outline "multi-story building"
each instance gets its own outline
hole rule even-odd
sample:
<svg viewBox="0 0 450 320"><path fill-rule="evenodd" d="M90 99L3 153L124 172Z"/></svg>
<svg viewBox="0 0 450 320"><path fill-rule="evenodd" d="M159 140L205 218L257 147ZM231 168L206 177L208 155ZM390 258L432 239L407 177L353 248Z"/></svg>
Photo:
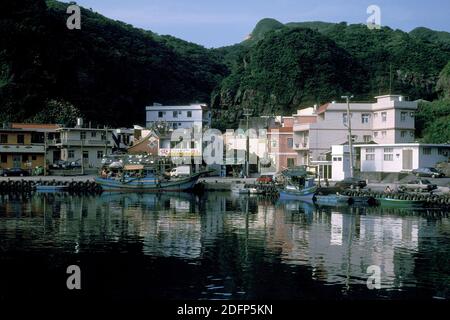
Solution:
<svg viewBox="0 0 450 320"><path fill-rule="evenodd" d="M17 129L28 130L32 133L31 139L33 144L37 144L44 145L45 149L46 159L46 164L51 164L61 159L60 150L55 147L55 143L59 138L59 134L58 130L60 126L56 124L48 124L26 123L12 123L10 128Z"/></svg>
<svg viewBox="0 0 450 320"><path fill-rule="evenodd" d="M401 95L386 95L376 97L376 103L350 103L350 119L352 131L352 141L358 143L367 143L374 142L379 144L409 143L414 142L414 115L417 108L417 102L405 101ZM332 145L342 144L348 141L348 133L347 104L334 102L316 107L299 110L294 116L293 138L294 148L298 154L300 164L308 165L315 161L325 161Z"/></svg>
<svg viewBox="0 0 450 320"><path fill-rule="evenodd" d="M97 168L101 166L101 161L103 157L112 153L112 149L114 145L114 141L112 136L113 130L106 128L99 128L83 127L82 121L79 121L77 126L74 128L61 127L57 131L61 137L54 142L54 146L60 150L60 159L66 161L74 161L79 162L83 161L84 166L87 168Z"/></svg>
<svg viewBox="0 0 450 320"><path fill-rule="evenodd" d="M45 150L43 141L37 140L32 130L21 129L4 126L4 128L0 129L0 169L19 168L30 170L37 166L43 166L45 162Z"/></svg>
<svg viewBox="0 0 450 320"><path fill-rule="evenodd" d="M146 106L146 126L149 128L158 123L166 123L173 129L183 128L187 129L192 128L196 125L200 125L202 127L210 126L211 122L211 112L207 109L207 105L203 104L195 104L180 106L166 106L159 104L155 104L152 106Z"/></svg>
<svg viewBox="0 0 450 320"><path fill-rule="evenodd" d="M280 117L279 121L277 121L278 127L273 127L268 129L267 135L268 149L268 153L269 157L273 163L274 168L276 172L280 172L287 168L290 168L296 166L298 161L297 152L293 149L294 145L293 140L293 117Z"/></svg>

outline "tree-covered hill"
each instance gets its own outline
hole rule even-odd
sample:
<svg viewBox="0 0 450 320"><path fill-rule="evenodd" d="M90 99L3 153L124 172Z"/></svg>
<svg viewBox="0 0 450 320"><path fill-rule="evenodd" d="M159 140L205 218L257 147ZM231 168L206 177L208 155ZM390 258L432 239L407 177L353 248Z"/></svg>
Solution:
<svg viewBox="0 0 450 320"><path fill-rule="evenodd" d="M232 70L231 74L223 80L220 86L212 95L212 104L220 118L235 123L241 115L238 111L245 107L254 109L258 113L272 113L291 114L295 109L338 99L342 93L353 93L357 100L371 100L374 96L391 92L404 94L411 100L419 99L432 100L438 97L437 82L440 72L450 59L450 45L441 40L426 39L398 30L393 30L387 27L372 30L361 24L352 25L315 22L281 24L272 19L264 19L257 25L250 38L239 45L218 50Z"/></svg>
<svg viewBox="0 0 450 320"><path fill-rule="evenodd" d="M32 0L1 1L0 8L0 121L21 121L34 118L37 113L41 119L51 101L57 100L72 104L88 119L95 122L113 125L128 125L145 122L144 107L152 102L169 103L188 103L196 101L208 102L213 89L227 73L227 68L214 53L200 46L171 37L163 37L102 16L89 10L82 9L81 30L69 30L66 26L66 21L69 16L66 11L68 5L56 1Z"/></svg>

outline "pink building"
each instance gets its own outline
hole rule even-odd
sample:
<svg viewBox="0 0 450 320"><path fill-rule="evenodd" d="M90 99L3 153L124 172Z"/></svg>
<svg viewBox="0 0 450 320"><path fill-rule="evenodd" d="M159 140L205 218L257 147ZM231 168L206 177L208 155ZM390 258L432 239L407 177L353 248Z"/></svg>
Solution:
<svg viewBox="0 0 450 320"><path fill-rule="evenodd" d="M276 172L280 172L287 168L296 166L298 164L297 160L298 154L294 149L293 142L293 127L294 121L293 117L283 117L280 122L281 127L269 128L267 133L268 143L268 153L270 157L275 168Z"/></svg>

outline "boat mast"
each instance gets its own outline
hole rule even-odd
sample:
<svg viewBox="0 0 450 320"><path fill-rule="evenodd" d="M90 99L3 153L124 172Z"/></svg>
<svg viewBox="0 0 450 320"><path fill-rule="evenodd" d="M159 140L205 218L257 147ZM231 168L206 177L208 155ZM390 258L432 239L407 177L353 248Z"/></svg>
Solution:
<svg viewBox="0 0 450 320"><path fill-rule="evenodd" d="M350 177L353 178L354 169L353 162L353 145L351 127L351 120L350 105L350 101L354 96L352 95L350 96L343 96L340 98L346 99L347 107L347 118L348 138L349 151L350 161Z"/></svg>

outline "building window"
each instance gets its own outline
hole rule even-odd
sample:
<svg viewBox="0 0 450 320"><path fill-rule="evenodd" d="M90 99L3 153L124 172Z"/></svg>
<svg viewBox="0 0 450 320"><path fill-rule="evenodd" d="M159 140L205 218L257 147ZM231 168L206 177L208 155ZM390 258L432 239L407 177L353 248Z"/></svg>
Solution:
<svg viewBox="0 0 450 320"><path fill-rule="evenodd" d="M295 165L295 159L293 158L287 158L287 167L290 168L294 167Z"/></svg>
<svg viewBox="0 0 450 320"><path fill-rule="evenodd" d="M37 160L37 156L36 155L32 155L31 157L32 161L36 161Z"/></svg>
<svg viewBox="0 0 450 320"><path fill-rule="evenodd" d="M375 153L375 148L366 148L366 153Z"/></svg>
<svg viewBox="0 0 450 320"><path fill-rule="evenodd" d="M352 142L356 142L358 140L358 136L356 135L352 135Z"/></svg>
<svg viewBox="0 0 450 320"><path fill-rule="evenodd" d="M22 162L24 163L28 162L29 156L27 154L23 154L25 155L22 155Z"/></svg>
<svg viewBox="0 0 450 320"><path fill-rule="evenodd" d="M367 143L372 141L372 136L370 135L364 135L363 137L363 141Z"/></svg>
<svg viewBox="0 0 450 320"><path fill-rule="evenodd" d="M87 151L83 151L83 159L89 159L89 152Z"/></svg>
<svg viewBox="0 0 450 320"><path fill-rule="evenodd" d="M431 152L431 148L427 147L424 147L423 150L423 154L426 155L431 155L432 151Z"/></svg>
<svg viewBox="0 0 450 320"><path fill-rule="evenodd" d="M85 140L86 138L86 132L85 131L81 131L80 134L80 140Z"/></svg>
<svg viewBox="0 0 450 320"><path fill-rule="evenodd" d="M415 113L414 112L410 112L410 117L414 118L415 117Z"/></svg>
<svg viewBox="0 0 450 320"><path fill-rule="evenodd" d="M415 134L414 135L414 131L410 131L410 136L414 138Z"/></svg>
<svg viewBox="0 0 450 320"><path fill-rule="evenodd" d="M384 148L384 161L393 161L393 153L394 149L392 148Z"/></svg>
<svg viewBox="0 0 450 320"><path fill-rule="evenodd" d="M402 138L406 137L407 133L407 131L402 130L401 132L401 136Z"/></svg>
<svg viewBox="0 0 450 320"><path fill-rule="evenodd" d="M1 154L1 163L7 163L7 154Z"/></svg>
<svg viewBox="0 0 450 320"><path fill-rule="evenodd" d="M278 147L277 146L277 140L275 139L271 141L271 146L274 148Z"/></svg>
<svg viewBox="0 0 450 320"><path fill-rule="evenodd" d="M187 117L190 118L192 117L192 111L187 111Z"/></svg>
<svg viewBox="0 0 450 320"><path fill-rule="evenodd" d="M178 128L178 124L176 123L171 124L173 125L173 129L177 129Z"/></svg>
<svg viewBox="0 0 450 320"><path fill-rule="evenodd" d="M344 113L342 114L343 118L343 124L346 125L347 125L348 121L347 113Z"/></svg>
<svg viewBox="0 0 450 320"><path fill-rule="evenodd" d="M406 121L407 112L402 112L400 113L401 119L402 122Z"/></svg>
<svg viewBox="0 0 450 320"><path fill-rule="evenodd" d="M366 161L374 161L375 159L375 155L373 154L366 154Z"/></svg>
<svg viewBox="0 0 450 320"><path fill-rule="evenodd" d="M376 119L378 118L378 113L374 113L373 115L375 120Z"/></svg>
<svg viewBox="0 0 450 320"><path fill-rule="evenodd" d="M375 138L378 137L378 132L376 131L375 130L374 135Z"/></svg>
<svg viewBox="0 0 450 320"><path fill-rule="evenodd" d="M74 157L74 153L75 155L74 150L68 150L68 157L69 159L73 159Z"/></svg>
<svg viewBox="0 0 450 320"><path fill-rule="evenodd" d="M18 134L17 137L17 143L19 144L23 144L25 143L24 139L24 135L22 134Z"/></svg>
<svg viewBox="0 0 450 320"><path fill-rule="evenodd" d="M103 151L99 150L98 152L97 150L97 159L102 159L103 157Z"/></svg>
<svg viewBox="0 0 450 320"><path fill-rule="evenodd" d="M178 111L173 111L173 118L178 118Z"/></svg>
<svg viewBox="0 0 450 320"><path fill-rule="evenodd" d="M164 113L161 111L159 111L158 114L158 118L163 118Z"/></svg>
<svg viewBox="0 0 450 320"><path fill-rule="evenodd" d="M101 140L104 141L106 141L107 140L106 135L106 133L102 132L101 136Z"/></svg>
<svg viewBox="0 0 450 320"><path fill-rule="evenodd" d="M371 114L362 114L361 117L362 124L367 124L369 123L370 115Z"/></svg>
<svg viewBox="0 0 450 320"><path fill-rule="evenodd" d="M287 140L287 144L288 148L291 148L292 150L293 146L293 138L288 138Z"/></svg>
<svg viewBox="0 0 450 320"><path fill-rule="evenodd" d="M387 118L387 113L386 112L382 112L381 114L382 122L386 122Z"/></svg>
<svg viewBox="0 0 450 320"><path fill-rule="evenodd" d="M3 144L7 144L8 142L8 135L6 134L1 134L0 137L0 143Z"/></svg>
<svg viewBox="0 0 450 320"><path fill-rule="evenodd" d="M95 138L96 137L96 133L97 132L93 131L91 133L91 138Z"/></svg>
<svg viewBox="0 0 450 320"><path fill-rule="evenodd" d="M438 148L438 155L443 156L448 156L449 154L449 150L444 148Z"/></svg>
<svg viewBox="0 0 450 320"><path fill-rule="evenodd" d="M381 132L382 138L386 137L386 131L383 131Z"/></svg>

